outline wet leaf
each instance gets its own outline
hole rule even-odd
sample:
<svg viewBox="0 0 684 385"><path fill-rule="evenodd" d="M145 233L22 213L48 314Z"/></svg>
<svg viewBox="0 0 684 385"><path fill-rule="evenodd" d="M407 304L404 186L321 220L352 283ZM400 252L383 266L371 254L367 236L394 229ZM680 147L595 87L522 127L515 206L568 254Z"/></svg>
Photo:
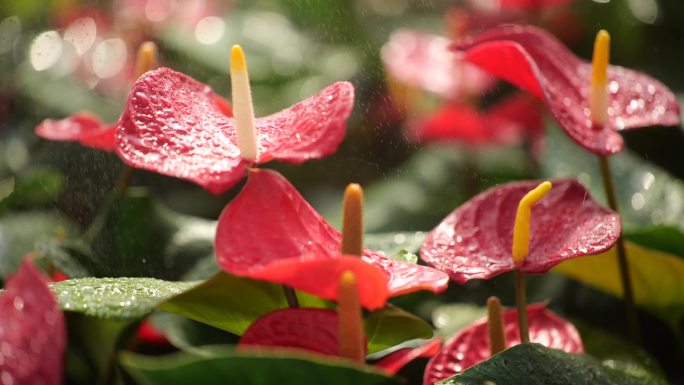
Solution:
<svg viewBox="0 0 684 385"><path fill-rule="evenodd" d="M79 278L51 284L62 310L81 313L95 317L113 320L125 320L142 318L153 310L162 302L197 285L197 283L189 282L171 282L148 278Z"/></svg>
<svg viewBox="0 0 684 385"><path fill-rule="evenodd" d="M522 344L510 348L486 361L472 367L464 372L438 383L442 385L482 385L486 381L490 381L496 384L517 385L530 385L531 383L549 385L667 385L660 379L646 379L637 377L603 365L597 360L591 357L583 355L569 354L558 350L550 349L538 344Z"/></svg>
<svg viewBox="0 0 684 385"><path fill-rule="evenodd" d="M308 355L259 352L242 352L216 348L211 356L182 353L159 357L145 356L129 353L120 354L120 361L128 373L141 384L150 385L186 385L192 383L211 385L237 384L266 385L281 383L309 385L325 383L330 385L357 384L362 385L385 384L396 384L396 381L370 366L359 366L340 359L325 359Z"/></svg>

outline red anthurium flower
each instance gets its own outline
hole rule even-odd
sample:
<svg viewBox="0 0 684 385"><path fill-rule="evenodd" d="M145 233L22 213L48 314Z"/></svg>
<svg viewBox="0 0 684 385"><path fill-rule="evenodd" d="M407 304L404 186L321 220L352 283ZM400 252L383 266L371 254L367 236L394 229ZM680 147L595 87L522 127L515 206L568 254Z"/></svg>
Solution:
<svg viewBox="0 0 684 385"><path fill-rule="evenodd" d="M59 306L47 284L47 278L34 267L30 261L24 260L16 275L8 281L4 292L0 297L0 311L2 315L0 322L0 344L2 348L2 360L0 360L0 382L7 384L37 384L56 385L62 383L63 357L66 341L65 321Z"/></svg>
<svg viewBox="0 0 684 385"><path fill-rule="evenodd" d="M104 124L99 118L87 112L83 112L71 116L61 120L48 119L42 122L36 129L36 134L45 139L57 141L79 141L82 145L105 151L113 152L115 148L115 133L116 129L115 125Z"/></svg>
<svg viewBox="0 0 684 385"><path fill-rule="evenodd" d="M36 127L36 134L45 139L57 141L77 141L87 147L91 147L103 151L114 152L116 145L116 124L108 124L104 123L96 116L88 112L81 112L60 120L47 119ZM232 112L230 104L222 97L215 95L215 105L227 116L232 116Z"/></svg>
<svg viewBox="0 0 684 385"><path fill-rule="evenodd" d="M340 256L341 235L313 209L284 177L274 171L256 170L251 173L247 183L238 196L228 204L219 218L215 243L215 250L219 267L232 274L284 284L329 299L336 299L337 281L341 272L352 269L358 278L362 306L373 309L383 305L387 295L394 296L423 289L440 292L446 288L448 281L447 275L433 268L398 261L366 249L361 258L352 256Z"/></svg>
<svg viewBox="0 0 684 385"><path fill-rule="evenodd" d="M438 354L429 361L424 376L424 385L431 385L461 372L472 366L490 358L490 353L487 320L483 319L474 323L463 330L446 343ZM558 349L570 353L583 353L583 345L579 333L572 324L550 311L545 309L545 305L538 304L527 307L530 338L531 342L539 343L550 348ZM517 309L508 309L502 314L506 339L509 347L521 343L517 324Z"/></svg>
<svg viewBox="0 0 684 385"><path fill-rule="evenodd" d="M346 120L352 111L354 99L354 87L348 82L334 83L316 95L289 108L269 116L255 120L258 154L254 162L242 158L238 149L235 119L226 117L216 105L214 92L207 86L185 75L166 68L162 68L144 74L133 86L117 132L117 153L131 166L185 179L198 184L213 193L221 193L236 183L245 174L247 167L253 164L260 164L276 159L292 163L300 163L309 159L323 157L335 151L343 138Z"/></svg>
<svg viewBox="0 0 684 385"><path fill-rule="evenodd" d="M516 268L525 273L544 273L559 262L581 256L599 254L611 248L617 241L621 228L618 214L595 203L585 188L578 181L566 179L553 181L553 187L544 199L531 208L529 251L526 259L517 267L511 255L513 231L518 204L523 196L537 185L536 181L513 182L495 187L476 196L454 211L429 233L421 249L420 257L430 265L449 274L452 279L461 284L471 279L488 279Z"/></svg>
<svg viewBox="0 0 684 385"><path fill-rule="evenodd" d="M252 323L242 336L239 342L238 347L258 347L296 349L320 354L333 357L338 357L340 352L339 341L339 315L333 310L325 309L297 308L295 309L282 309L267 314ZM395 374L403 367L418 357L431 357L439 352L441 345L441 339L434 339L417 348L406 348L395 351L373 365L391 374Z"/></svg>
<svg viewBox="0 0 684 385"><path fill-rule="evenodd" d="M529 97L522 95L514 95L497 103L484 112L481 112L473 106L465 104L448 104L439 109L429 116L412 124L412 131L409 136L414 139L421 142L444 141L450 141L472 145L504 145L513 144L520 141L526 137L539 140L543 133L543 123L536 104Z"/></svg>
<svg viewBox="0 0 684 385"><path fill-rule="evenodd" d="M339 344L339 323L337 311L326 309L298 308L296 309L282 309L267 314L252 323L242 336L239 342L239 347L254 346L274 348L287 348L308 351L330 356L338 356L340 351Z"/></svg>
<svg viewBox="0 0 684 385"><path fill-rule="evenodd" d="M507 26L493 29L458 43L455 47L465 51L465 60L475 64L491 73L508 81L537 97L542 98L557 121L570 137L587 150L598 155L610 155L623 150L623 139L616 131L655 125L678 125L680 121L678 103L673 93L660 82L644 74L618 66L608 66L608 115L606 125L594 125L590 115L590 85L592 65L577 58L556 38L543 30L529 26Z"/></svg>
<svg viewBox="0 0 684 385"><path fill-rule="evenodd" d="M416 31L401 29L392 34L389 41L382 49L382 59L389 76L396 82L430 92L446 99L454 100L473 95L478 95L493 85L494 81L491 76L474 66L449 53L450 40L440 36L421 33Z"/></svg>

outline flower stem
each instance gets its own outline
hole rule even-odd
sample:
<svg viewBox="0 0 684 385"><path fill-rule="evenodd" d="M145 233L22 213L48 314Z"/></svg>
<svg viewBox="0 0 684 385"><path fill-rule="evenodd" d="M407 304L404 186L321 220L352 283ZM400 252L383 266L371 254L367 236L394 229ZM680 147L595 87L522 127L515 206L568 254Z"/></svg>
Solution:
<svg viewBox="0 0 684 385"><path fill-rule="evenodd" d="M527 302L526 291L525 274L516 269L515 274L516 278L515 283L516 302L518 323L521 343L530 343L528 324L527 311Z"/></svg>
<svg viewBox="0 0 684 385"><path fill-rule="evenodd" d="M120 197L124 196L132 180L135 169L125 164L118 177L113 190L106 197L97 214L84 232L83 239L90 243L101 230L110 214L112 207Z"/></svg>
<svg viewBox="0 0 684 385"><path fill-rule="evenodd" d="M284 285L282 286L289 308L298 308L300 307L296 293L294 289L288 286Z"/></svg>
<svg viewBox="0 0 684 385"><path fill-rule="evenodd" d="M618 240L616 245L616 249L625 304L625 308L628 332L633 342L639 344L640 342L640 328L634 298L632 285L623 237L621 235ZM617 199L612 176L607 157L603 156L598 156L600 168L607 199L609 206L613 211L618 212Z"/></svg>

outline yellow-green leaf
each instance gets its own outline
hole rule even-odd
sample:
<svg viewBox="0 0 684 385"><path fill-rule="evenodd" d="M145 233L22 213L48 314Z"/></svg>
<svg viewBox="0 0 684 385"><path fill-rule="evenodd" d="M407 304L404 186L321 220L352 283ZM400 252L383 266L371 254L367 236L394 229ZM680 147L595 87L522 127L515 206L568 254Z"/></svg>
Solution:
<svg viewBox="0 0 684 385"><path fill-rule="evenodd" d="M668 321L678 321L684 314L684 259L670 254L642 247L626 241L626 249L636 303L641 307ZM561 263L553 271L578 280L588 285L616 296L622 297L622 290L615 248L603 254L579 258Z"/></svg>

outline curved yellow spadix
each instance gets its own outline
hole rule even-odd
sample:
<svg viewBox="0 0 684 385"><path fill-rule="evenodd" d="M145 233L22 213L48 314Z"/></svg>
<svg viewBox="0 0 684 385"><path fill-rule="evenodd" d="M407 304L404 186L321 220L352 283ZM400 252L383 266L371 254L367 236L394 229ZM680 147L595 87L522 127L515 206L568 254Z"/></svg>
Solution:
<svg viewBox="0 0 684 385"><path fill-rule="evenodd" d="M608 79L607 72L609 63L610 49L610 34L606 31L601 29L596 36L592 61L592 72L590 96L590 111L592 120L595 125L602 126L606 124L608 120L608 98L607 85Z"/></svg>
<svg viewBox="0 0 684 385"><path fill-rule="evenodd" d="M552 187L551 182L545 181L529 192L520 200L517 210L515 220L513 236L512 257L516 265L522 264L526 258L528 254L530 226L531 207L545 196L549 192Z"/></svg>

